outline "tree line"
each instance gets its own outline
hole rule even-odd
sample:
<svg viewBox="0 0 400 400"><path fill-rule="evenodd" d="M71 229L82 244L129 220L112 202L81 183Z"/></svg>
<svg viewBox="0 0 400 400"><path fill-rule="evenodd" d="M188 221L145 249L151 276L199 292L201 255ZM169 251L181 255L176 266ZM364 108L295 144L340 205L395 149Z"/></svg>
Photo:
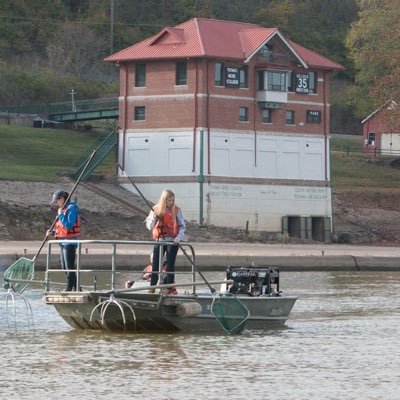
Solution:
<svg viewBox="0 0 400 400"><path fill-rule="evenodd" d="M277 27L287 37L343 65L345 70L334 75L331 91L331 120L333 133L355 133L360 131L360 119L388 99L396 100L398 87L396 80L399 67L400 0L158 0L2 0L0 8L0 104L16 104L64 101L69 100L72 87L81 99L118 94L118 71L116 67L101 61L108 55L131 45L160 31L163 27L176 25L194 17L212 18L256 23L266 27Z"/></svg>

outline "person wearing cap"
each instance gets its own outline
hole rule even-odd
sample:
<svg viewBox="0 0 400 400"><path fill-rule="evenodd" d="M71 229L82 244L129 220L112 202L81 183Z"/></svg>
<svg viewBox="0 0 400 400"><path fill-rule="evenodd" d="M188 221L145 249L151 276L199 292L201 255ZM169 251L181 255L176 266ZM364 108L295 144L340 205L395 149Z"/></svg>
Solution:
<svg viewBox="0 0 400 400"><path fill-rule="evenodd" d="M78 203L73 201L67 201L70 195L66 192L61 190L54 193L52 198L51 205L57 205L58 209L57 221L56 222L53 230L47 232L47 236L54 235L56 239L64 241L60 245L60 260L62 268L66 271L67 279L67 285L65 291L71 291L76 290L76 282L75 263L77 244L67 242L70 240L75 240L79 239L80 233L80 212Z"/></svg>

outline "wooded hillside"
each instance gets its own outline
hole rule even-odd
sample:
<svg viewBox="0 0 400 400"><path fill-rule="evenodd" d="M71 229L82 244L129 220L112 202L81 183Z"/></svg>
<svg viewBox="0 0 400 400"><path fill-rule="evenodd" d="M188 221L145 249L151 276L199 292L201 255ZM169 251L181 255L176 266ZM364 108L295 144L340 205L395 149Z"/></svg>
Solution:
<svg viewBox="0 0 400 400"><path fill-rule="evenodd" d="M364 112L372 110L378 97L365 95L360 100L355 93L367 93L370 82L376 78L380 71L384 74L387 70L377 68L363 72L364 80L359 80L363 92L357 91L357 80L360 69L357 33L366 27L370 29L370 34L379 36L380 30L364 17L368 10L400 8L400 0L312 0L142 0L3 0L0 5L0 104L14 104L68 101L72 87L81 99L110 95L115 96L118 92L118 68L102 62L105 57L160 31L164 26L173 26L194 17L204 17L256 23L266 27L278 27L285 36L342 64L347 69L335 77L331 91L332 116L330 129L335 133L360 133L360 119L365 116ZM346 36L353 26L353 41ZM388 19L380 18L380 26L387 24ZM362 100L364 107L357 107Z"/></svg>

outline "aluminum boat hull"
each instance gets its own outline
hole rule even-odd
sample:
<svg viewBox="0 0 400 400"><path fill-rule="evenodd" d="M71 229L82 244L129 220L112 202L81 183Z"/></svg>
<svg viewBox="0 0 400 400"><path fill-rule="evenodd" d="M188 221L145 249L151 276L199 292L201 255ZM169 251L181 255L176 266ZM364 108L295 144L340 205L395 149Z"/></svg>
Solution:
<svg viewBox="0 0 400 400"><path fill-rule="evenodd" d="M55 291L45 292L44 303L53 305L61 317L71 326L78 329L90 329L135 332L169 332L174 331L195 333L224 332L223 328L211 311L211 307L213 300L213 294L181 295L167 295L143 293L121 293L112 295L108 292L65 292ZM251 330L267 330L284 326L298 297L275 295L254 297L245 295L236 296L249 309L249 315L244 328ZM186 314L181 311L188 309Z"/></svg>

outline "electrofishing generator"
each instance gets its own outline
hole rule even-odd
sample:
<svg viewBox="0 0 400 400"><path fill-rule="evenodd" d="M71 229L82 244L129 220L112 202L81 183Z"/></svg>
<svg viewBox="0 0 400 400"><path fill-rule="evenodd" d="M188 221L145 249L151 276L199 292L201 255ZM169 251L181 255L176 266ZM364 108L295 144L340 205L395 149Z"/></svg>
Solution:
<svg viewBox="0 0 400 400"><path fill-rule="evenodd" d="M234 282L228 286L228 291L233 294L246 294L250 296L270 296L274 295L278 297L281 292L279 289L279 267L261 266L251 266L247 267L239 266L229 266L227 269L227 279Z"/></svg>

